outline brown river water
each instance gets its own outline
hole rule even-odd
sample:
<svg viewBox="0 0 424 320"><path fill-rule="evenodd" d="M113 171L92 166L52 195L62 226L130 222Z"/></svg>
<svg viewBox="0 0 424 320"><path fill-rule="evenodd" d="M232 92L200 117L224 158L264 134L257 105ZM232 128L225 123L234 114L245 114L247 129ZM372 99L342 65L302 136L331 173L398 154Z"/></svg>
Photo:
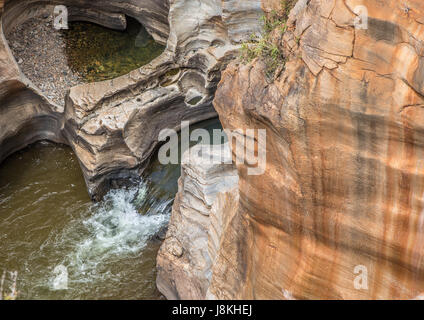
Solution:
<svg viewBox="0 0 424 320"><path fill-rule="evenodd" d="M177 181L180 175L180 165L162 165L155 159L137 186L110 191L102 202L94 203L89 198L77 158L69 147L45 142L39 142L7 158L0 166L0 277L6 270L5 291L11 286L9 272L18 272L17 283L18 299L163 299L156 287L156 255L161 243L159 235L163 233L169 219L173 200L177 191ZM218 120L213 120L191 127L212 129L221 128Z"/></svg>

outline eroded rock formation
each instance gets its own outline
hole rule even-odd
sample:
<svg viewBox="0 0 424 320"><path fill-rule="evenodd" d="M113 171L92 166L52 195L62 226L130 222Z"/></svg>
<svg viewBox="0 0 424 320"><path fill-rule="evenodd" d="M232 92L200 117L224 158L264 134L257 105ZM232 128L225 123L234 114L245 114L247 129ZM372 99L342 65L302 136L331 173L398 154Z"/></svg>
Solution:
<svg viewBox="0 0 424 320"><path fill-rule="evenodd" d="M265 129L267 133L267 171L260 177L248 175L246 164L237 165L238 188L234 187L235 168L205 167L198 163L185 165L167 238L158 257L158 286L168 298L287 299L354 299L413 298L421 295L424 286L423 239L424 165L422 161L424 98L423 78L424 4L418 0L399 1L395 0L299 0L288 21L288 28L277 44L286 57L285 68L271 81L267 78L263 61L258 59L247 65L232 63L224 73L214 104L226 129ZM15 151L36 140L45 139L70 144L79 158L91 196L100 196L111 180L126 179L139 174L158 144L158 132L164 128L179 128L181 120L200 121L216 115L211 103L222 71L236 55L239 42L259 29L259 1L206 0L94 1L75 0L61 1L73 8L71 16L122 29L124 14L138 18L158 41L168 44L164 54L146 66L113 80L70 88L64 108L52 104L21 72L8 47L5 36L13 25L53 7L58 1L5 0L0 33L0 161ZM368 13L368 28L355 28L356 6L366 6ZM366 288L355 288L355 270L358 265L368 270ZM280 9L281 0L263 0L264 12ZM226 179L231 181L224 189L216 187Z"/></svg>
<svg viewBox="0 0 424 320"><path fill-rule="evenodd" d="M424 196L423 130L424 102L423 80L424 2L417 0L406 1L350 0L300 0L291 13L287 30L278 43L286 58L285 68L273 81L266 77L266 66L260 58L247 65L232 63L223 74L214 103L225 129L265 129L267 133L267 171L260 177L247 174L247 164L238 164L239 188L233 195L225 193L217 197L225 202L216 208L227 222L218 242L213 234L207 234L209 242L220 243L210 267L211 278L194 296L206 298L235 299L410 299L421 296L424 286L423 246ZM189 281L186 287L171 283L168 288L177 288L168 297L193 298L192 289L197 287ZM368 26L364 28L355 27L357 6L365 6L368 12ZM263 0L264 12L279 10L281 1ZM181 262L189 279L194 269ZM183 276L183 267L168 272ZM179 199L189 195L181 185ZM172 215L180 216L178 201ZM192 209L186 216L195 215Z"/></svg>
<svg viewBox="0 0 424 320"><path fill-rule="evenodd" d="M67 7L69 16L68 21L83 21L94 22L103 26L115 29L121 29L125 28L126 21L124 15L128 15L140 21L158 42L165 44L167 40L169 32L168 14L169 8L168 0L127 0L123 1L111 0L102 1L74 0L3 0L5 3L5 13L2 17L3 25L5 33L32 17L41 15L46 13L51 15L56 5L62 5Z"/></svg>
<svg viewBox="0 0 424 320"><path fill-rule="evenodd" d="M178 129L182 120L188 120L192 123L215 117L216 113L211 104L222 70L235 55L241 39L259 30L259 26L256 22L261 13L259 1L251 1L249 6L238 5L237 1L151 0L101 1L73 0L59 1L11 0L5 2L4 11L1 17L0 64L0 161L13 152L36 140L47 139L71 145L80 162L92 198L99 198L109 187L111 181L127 180L140 174L158 145L158 134L163 128ZM32 17L52 12L56 4L67 5L71 20L81 20L94 21L105 26L121 29L126 15L137 18L158 42L167 43L167 48L163 54L149 64L124 76L108 81L81 85L71 88L67 96L64 108L53 103L19 71L19 67L10 51L6 40L8 31Z"/></svg>
<svg viewBox="0 0 424 320"><path fill-rule="evenodd" d="M267 170L261 178L247 175L245 166L239 166L240 196L237 222L229 232L238 251L244 252L226 279L236 284L232 289L222 285L223 275L214 272L211 290L217 297L274 299L293 297L299 299L311 298L326 299L411 299L423 291L423 221L424 169L422 160L423 75L424 5L422 1L406 1L311 0L302 2L289 18L289 30L281 44L288 56L285 71L270 85L264 77L264 66L260 60L246 66L233 64L225 72L214 103L225 128L263 128L267 130ZM368 9L368 28L354 28L355 8L361 4ZM368 289L354 288L356 266L365 266L368 271ZM224 250L221 255L231 257L231 250Z"/></svg>
<svg viewBox="0 0 424 320"><path fill-rule="evenodd" d="M228 143L225 147L225 153L221 164L210 162L211 157L218 158L223 146L213 146L197 145L185 153L183 158L182 175L179 181L179 191L174 202L172 215L165 241L161 247L157 260L158 270L157 285L159 290L169 299L205 299L212 275L211 270L220 247L220 242L229 218L231 205L226 194L238 194L238 178L236 168L231 162L231 153ZM191 153L191 159L187 159ZM225 211L225 216L221 215Z"/></svg>

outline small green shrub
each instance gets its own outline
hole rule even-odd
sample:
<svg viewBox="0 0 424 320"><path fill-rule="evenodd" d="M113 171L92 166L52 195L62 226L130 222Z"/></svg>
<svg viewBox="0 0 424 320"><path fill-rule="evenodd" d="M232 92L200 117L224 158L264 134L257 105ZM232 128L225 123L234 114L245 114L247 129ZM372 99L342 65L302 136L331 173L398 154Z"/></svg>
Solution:
<svg viewBox="0 0 424 320"><path fill-rule="evenodd" d="M276 70L280 67L284 67L286 61L284 56L278 47L277 44L272 41L271 37L271 33L278 28L279 28L281 36L287 31L287 21L290 11L298 0L281 0L281 5L282 9L281 12L273 11L267 16L263 16L261 19L263 23L263 33L259 36L255 35L251 35L249 41L242 43L240 52L241 54L240 58L242 63L246 64L257 58L262 58L266 65L266 72L268 77L272 78Z"/></svg>
<svg viewBox="0 0 424 320"><path fill-rule="evenodd" d="M287 21L289 14L292 8L294 7L298 0L281 0L282 14L284 19Z"/></svg>

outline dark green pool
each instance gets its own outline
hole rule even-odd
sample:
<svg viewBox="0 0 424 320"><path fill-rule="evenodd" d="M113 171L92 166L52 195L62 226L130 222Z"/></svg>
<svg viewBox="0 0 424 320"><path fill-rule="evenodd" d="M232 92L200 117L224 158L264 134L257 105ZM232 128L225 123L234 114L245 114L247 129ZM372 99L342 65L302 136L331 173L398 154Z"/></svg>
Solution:
<svg viewBox="0 0 424 320"><path fill-rule="evenodd" d="M154 41L154 40L140 23L131 18L127 18L127 29L123 31L112 30L92 23L84 22L73 22L69 23L69 30L62 30L66 43L66 52L69 65L73 72L78 74L87 82L94 82L112 79L130 72L152 61L164 51L165 47Z"/></svg>

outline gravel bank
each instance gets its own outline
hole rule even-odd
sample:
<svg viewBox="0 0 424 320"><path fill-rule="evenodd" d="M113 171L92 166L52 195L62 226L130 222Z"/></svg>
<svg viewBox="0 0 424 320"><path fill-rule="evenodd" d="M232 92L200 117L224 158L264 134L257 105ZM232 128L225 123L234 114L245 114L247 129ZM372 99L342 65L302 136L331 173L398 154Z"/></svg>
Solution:
<svg viewBox="0 0 424 320"><path fill-rule="evenodd" d="M8 36L9 45L23 73L37 86L41 89L46 96L58 105L64 105L64 98L67 90L73 86L77 85L84 82L82 75L72 71L67 62L66 47L66 42L63 33L53 27L52 17L45 17L30 19L23 24L16 27Z"/></svg>

